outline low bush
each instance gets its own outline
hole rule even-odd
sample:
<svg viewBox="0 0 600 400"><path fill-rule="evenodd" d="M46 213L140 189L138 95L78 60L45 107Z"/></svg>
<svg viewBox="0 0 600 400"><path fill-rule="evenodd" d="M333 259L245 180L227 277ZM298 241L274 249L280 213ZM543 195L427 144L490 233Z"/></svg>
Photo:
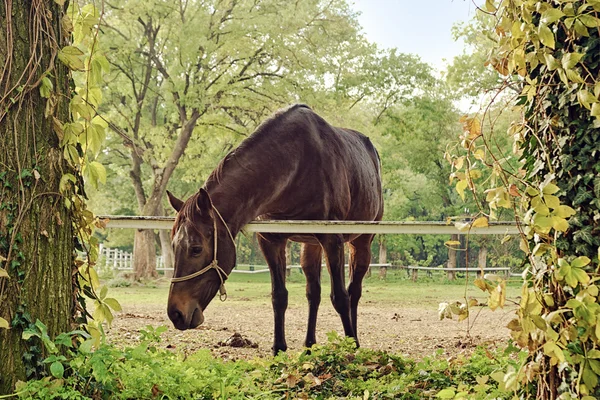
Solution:
<svg viewBox="0 0 600 400"><path fill-rule="evenodd" d="M23 399L136 399L140 398L173 399L259 399L308 398L325 399L348 398L364 399L373 398L415 399L432 398L459 399L497 399L510 398L511 394L502 391L491 376L518 362L513 353L494 353L479 348L470 358L443 359L436 356L417 362L384 352L365 349L356 349L353 340L338 337L335 333L328 334L328 343L297 354L282 353L276 357L250 360L224 361L211 355L210 350L203 350L190 355L159 349L155 346L165 328L148 326L140 331L142 342L135 347L123 348L104 343L92 351L88 339L82 331L72 333L69 341L66 333L50 345L46 337L42 342L59 350L45 360L48 370L42 379L19 383L17 395ZM36 332L29 332L30 337L39 337ZM82 342L79 338L87 339L80 345L74 345Z"/></svg>

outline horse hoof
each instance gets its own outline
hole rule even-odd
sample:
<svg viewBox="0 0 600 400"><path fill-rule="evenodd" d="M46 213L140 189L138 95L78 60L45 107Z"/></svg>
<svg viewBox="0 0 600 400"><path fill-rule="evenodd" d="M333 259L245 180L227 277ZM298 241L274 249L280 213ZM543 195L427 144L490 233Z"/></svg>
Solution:
<svg viewBox="0 0 600 400"><path fill-rule="evenodd" d="M272 348L272 350L273 356L277 356L279 352L286 352L287 348L287 345L274 345Z"/></svg>

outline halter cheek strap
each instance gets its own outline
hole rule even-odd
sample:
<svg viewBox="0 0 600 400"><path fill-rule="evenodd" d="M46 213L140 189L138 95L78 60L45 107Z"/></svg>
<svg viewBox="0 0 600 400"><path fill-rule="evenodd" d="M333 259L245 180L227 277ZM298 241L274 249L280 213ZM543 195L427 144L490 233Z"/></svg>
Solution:
<svg viewBox="0 0 600 400"><path fill-rule="evenodd" d="M218 238L216 217L214 220L214 254L213 261L206 267L192 274L181 277L173 278L171 279L171 283L183 282L197 277L215 268L221 282L219 290L220 300L225 302L227 295L224 283L227 278L227 274L218 264L217 256L218 244ZM233 244L235 250L235 241L231 232L228 226L219 212L213 205L212 208L219 218L225 227Z"/></svg>

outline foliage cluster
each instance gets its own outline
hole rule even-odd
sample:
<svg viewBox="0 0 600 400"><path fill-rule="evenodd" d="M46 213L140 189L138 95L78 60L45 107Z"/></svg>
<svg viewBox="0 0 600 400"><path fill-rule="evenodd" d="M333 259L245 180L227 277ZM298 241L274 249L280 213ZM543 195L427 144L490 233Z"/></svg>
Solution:
<svg viewBox="0 0 600 400"><path fill-rule="evenodd" d="M25 333L40 338L51 355L43 361L47 366L47 378L18 384L18 396L23 399L146 398L246 399L251 398L355 398L359 399L380 398L421 399L427 397L447 399L495 399L508 398L509 393L500 389L496 377L504 369L516 365L517 354L509 350L492 355L486 349L477 350L470 359L459 357L448 360L435 357L416 362L382 352L355 348L353 341L329 334L329 343L296 355L284 354L268 359L225 361L213 357L207 349L187 355L159 348L160 336L165 328L148 326L140 331L140 345L122 349L106 344L93 351L88 347L73 348L71 337L86 335L85 331L60 335L54 342L44 336L44 326L38 321L36 328ZM62 355L56 351L60 348L67 351Z"/></svg>
<svg viewBox="0 0 600 400"><path fill-rule="evenodd" d="M485 186L488 211L481 212L491 219L498 208L513 209L522 225L521 249L528 254L527 275L517 316L509 325L516 342L530 351L530 356L519 369L505 374L505 385L518 392L535 383L538 398L597 398L600 393L600 332L598 296L598 222L600 214L597 145L600 111L599 53L600 1L544 1L521 0L517 1L486 1L485 11L494 17L494 30L489 33L497 42L490 62L500 75L507 76L506 85L519 92L516 103L524 116L507 130L515 142L515 151L522 163L516 168L495 150L492 142L482 134L480 119L467 118L460 144L467 153L452 159L455 170L461 173L457 184L474 191L477 186ZM491 173L490 179L483 180L477 170L477 163L483 163ZM482 281L481 287L494 293L494 286Z"/></svg>

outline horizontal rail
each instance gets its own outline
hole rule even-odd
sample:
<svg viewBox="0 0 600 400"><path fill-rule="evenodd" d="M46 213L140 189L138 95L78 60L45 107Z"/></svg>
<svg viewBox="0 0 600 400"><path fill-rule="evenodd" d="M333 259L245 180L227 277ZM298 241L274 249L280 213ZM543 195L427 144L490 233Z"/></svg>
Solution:
<svg viewBox="0 0 600 400"><path fill-rule="evenodd" d="M488 267L484 268L474 267L469 268L463 267L449 268L451 267L434 267L412 266L404 266L400 269L416 270L437 271L448 272L446 271L463 272L467 271L472 272L479 272L483 270L483 272L502 271L508 271L511 269L508 267Z"/></svg>
<svg viewBox="0 0 600 400"><path fill-rule="evenodd" d="M490 222L488 227L479 227L461 231L453 224L448 224L444 222L396 221L306 221L270 220L268 221L253 221L242 228L247 232L279 233L314 234L434 234L495 234L515 235L520 232L514 222ZM126 229L171 229L174 222L174 217L130 216L112 216L108 215L98 217L107 221L107 228Z"/></svg>

